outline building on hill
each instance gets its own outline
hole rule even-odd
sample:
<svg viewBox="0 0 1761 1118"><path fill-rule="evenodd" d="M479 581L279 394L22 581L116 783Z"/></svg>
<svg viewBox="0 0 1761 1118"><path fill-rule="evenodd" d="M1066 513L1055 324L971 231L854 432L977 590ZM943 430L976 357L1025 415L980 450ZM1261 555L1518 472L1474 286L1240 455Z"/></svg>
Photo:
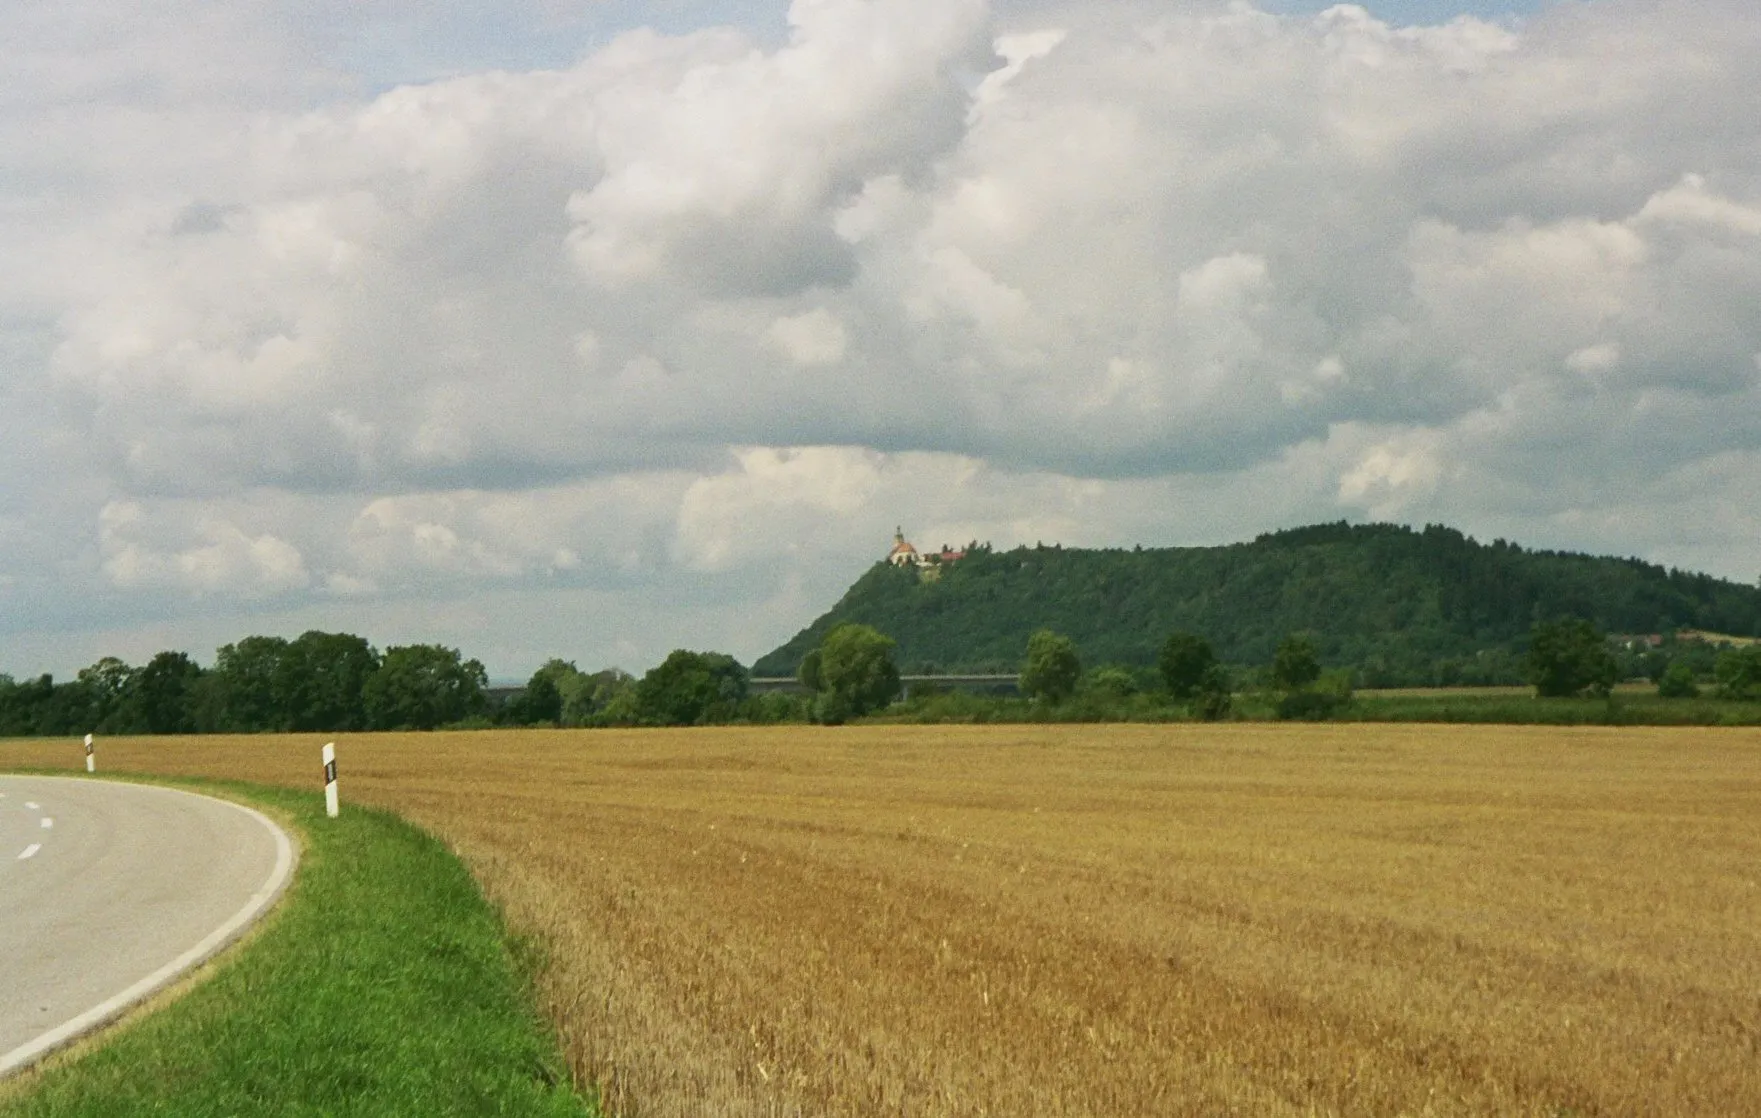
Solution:
<svg viewBox="0 0 1761 1118"><path fill-rule="evenodd" d="M934 578L940 566L957 562L965 558L967 552L963 549L957 550L945 544L939 552L921 552L903 536L902 527L896 530L893 546L887 556L887 563L899 567L915 567L927 578Z"/></svg>
<svg viewBox="0 0 1761 1118"><path fill-rule="evenodd" d="M894 566L923 566L924 558L911 543L906 540L901 527L896 530L894 545L888 555L887 561Z"/></svg>

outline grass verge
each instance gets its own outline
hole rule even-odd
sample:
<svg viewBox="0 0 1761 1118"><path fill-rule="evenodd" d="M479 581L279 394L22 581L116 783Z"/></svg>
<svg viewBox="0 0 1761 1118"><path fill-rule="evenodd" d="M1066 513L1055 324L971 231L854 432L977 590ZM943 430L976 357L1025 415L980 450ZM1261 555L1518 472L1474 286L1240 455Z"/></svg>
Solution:
<svg viewBox="0 0 1761 1118"><path fill-rule="evenodd" d="M255 940L216 961L213 974L167 1006L124 1024L77 1058L54 1059L0 1089L0 1116L140 1115L494 1115L591 1116L596 1110L571 1089L549 1030L531 1008L526 976L502 925L463 866L439 841L391 814L350 806L337 821L324 818L318 796L248 785L203 782L189 786L249 801L300 832L303 850L296 879Z"/></svg>

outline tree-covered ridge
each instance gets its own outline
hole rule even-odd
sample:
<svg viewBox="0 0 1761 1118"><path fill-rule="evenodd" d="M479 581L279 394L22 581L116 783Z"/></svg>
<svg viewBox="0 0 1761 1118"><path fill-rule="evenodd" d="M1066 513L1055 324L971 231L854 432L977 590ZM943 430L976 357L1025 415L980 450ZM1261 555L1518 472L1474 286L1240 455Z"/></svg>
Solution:
<svg viewBox="0 0 1761 1118"><path fill-rule="evenodd" d="M1503 540L1484 545L1446 526L1350 525L1342 521L1263 535L1251 542L1217 547L1089 551L1041 546L999 552L979 546L931 580L881 562L864 574L826 615L754 665L754 675L790 675L833 625L846 621L870 625L897 640L900 667L909 672L1016 670L1030 634L1045 627L1074 638L1087 664L1151 665L1170 631L1200 632L1231 664L1266 664L1286 634L1310 631L1325 664L1358 668L1365 685L1521 682L1521 654L1533 624L1564 615L1583 617L1610 633L1647 634L1690 628L1740 635L1761 635L1761 589L1637 560L1529 550Z"/></svg>

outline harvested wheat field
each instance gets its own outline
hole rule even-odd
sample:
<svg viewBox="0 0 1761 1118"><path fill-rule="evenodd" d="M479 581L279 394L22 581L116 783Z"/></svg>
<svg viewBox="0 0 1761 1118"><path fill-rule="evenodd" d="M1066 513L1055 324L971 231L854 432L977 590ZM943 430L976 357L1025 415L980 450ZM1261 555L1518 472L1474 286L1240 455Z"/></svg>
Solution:
<svg viewBox="0 0 1761 1118"><path fill-rule="evenodd" d="M1219 727L893 727L347 736L339 744L343 801L388 805L451 840L511 922L549 948L540 993L580 1081L599 1084L610 1112L631 1115L907 1114L912 1115L1448 1114L1725 1115L1761 1113L1761 732L1705 730L1235 725ZM99 754L108 770L198 774L318 787L318 737L105 740ZM80 764L77 743L0 743L0 766Z"/></svg>

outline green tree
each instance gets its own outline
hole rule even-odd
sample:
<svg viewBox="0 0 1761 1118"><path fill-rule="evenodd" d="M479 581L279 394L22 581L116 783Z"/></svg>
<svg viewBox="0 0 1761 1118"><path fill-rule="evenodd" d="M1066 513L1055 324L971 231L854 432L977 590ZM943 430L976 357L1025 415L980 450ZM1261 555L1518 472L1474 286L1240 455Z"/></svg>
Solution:
<svg viewBox="0 0 1761 1118"><path fill-rule="evenodd" d="M729 720L746 696L749 686L747 671L729 655L713 652L698 652L680 649L674 651L659 665L649 671L634 687L634 714L644 723L662 725L697 725Z"/></svg>
<svg viewBox="0 0 1761 1118"><path fill-rule="evenodd" d="M1176 632L1168 637L1162 646L1158 659L1158 667L1164 683L1173 699L1183 702L1191 699L1199 692L1208 671L1216 665L1216 657L1211 645L1205 638L1189 632Z"/></svg>
<svg viewBox="0 0 1761 1118"><path fill-rule="evenodd" d="M139 728L133 724L131 705L132 689L136 670L116 657L105 657L78 673L78 679L85 684L91 699L89 732L121 734L134 732Z"/></svg>
<svg viewBox="0 0 1761 1118"><path fill-rule="evenodd" d="M388 648L377 670L367 680L362 691L368 720L373 729L388 730L400 729L429 730L483 713L486 708L487 675L480 661L463 659L459 650L436 645L413 645Z"/></svg>
<svg viewBox="0 0 1761 1118"><path fill-rule="evenodd" d="M1213 663L1206 668L1197 685L1188 704L1191 714L1205 721L1216 721L1227 717L1232 708L1233 694L1228 672L1221 664Z"/></svg>
<svg viewBox="0 0 1761 1118"><path fill-rule="evenodd" d="M616 726L630 726L641 722L641 715L636 698L638 681L633 681L631 685L611 695L605 703L594 712L593 725Z"/></svg>
<svg viewBox="0 0 1761 1118"><path fill-rule="evenodd" d="M1019 687L1023 695L1029 698L1057 702L1069 697L1075 690L1083 672L1074 642L1069 638L1042 628L1030 636L1020 675Z"/></svg>
<svg viewBox="0 0 1761 1118"><path fill-rule="evenodd" d="M1589 621L1579 618L1562 618L1552 622L1537 624L1532 628L1527 659L1527 679L1542 697L1570 697L1588 692L1604 698L1609 694L1616 679L1618 667L1604 635Z"/></svg>
<svg viewBox="0 0 1761 1118"><path fill-rule="evenodd" d="M219 648L212 673L218 720L223 728L232 732L274 732L290 729L291 719L283 689L286 681L281 665L290 644L284 637L252 636Z"/></svg>
<svg viewBox="0 0 1761 1118"><path fill-rule="evenodd" d="M55 736L73 732L87 721L91 702L87 689L78 682L56 685L51 674L44 674L36 679L19 683L6 676L0 676L0 736Z"/></svg>
<svg viewBox="0 0 1761 1118"><path fill-rule="evenodd" d="M810 692L819 692L823 684L821 669L821 650L816 648L807 652L803 658L797 672L797 680Z"/></svg>
<svg viewBox="0 0 1761 1118"><path fill-rule="evenodd" d="M563 698L553 675L547 673L541 668L532 676L519 696L511 705L511 720L520 725L559 724L562 718Z"/></svg>
<svg viewBox="0 0 1761 1118"><path fill-rule="evenodd" d="M1288 635L1277 647L1271 669L1271 681L1274 688L1289 693L1301 691L1311 686L1321 677L1321 667L1314 639L1306 632Z"/></svg>
<svg viewBox="0 0 1761 1118"><path fill-rule="evenodd" d="M1721 696L1734 699L1750 699L1761 697L1761 643L1745 647L1728 649L1720 654L1716 663L1715 674Z"/></svg>
<svg viewBox="0 0 1761 1118"><path fill-rule="evenodd" d="M528 724L547 722L557 725L583 725L595 710L593 699L593 679L579 670L573 662L554 658L549 660L534 673L521 697L522 702L516 714ZM554 702L549 695L553 690L555 695Z"/></svg>
<svg viewBox="0 0 1761 1118"><path fill-rule="evenodd" d="M633 720L634 705L635 677L616 667L599 671L585 678L585 686L578 692L565 695L565 719L572 725L581 725L604 714L616 704L620 710L629 712L628 718L621 714L610 720L619 725Z"/></svg>
<svg viewBox="0 0 1761 1118"><path fill-rule="evenodd" d="M287 713L287 728L294 731L336 732L368 729L369 724L365 696L367 682L380 667L380 656L365 639L351 634L308 631L290 643L283 653L278 672L277 687Z"/></svg>
<svg viewBox="0 0 1761 1118"><path fill-rule="evenodd" d="M194 689L202 674L200 667L184 652L162 651L154 656L135 676L132 693L140 724L147 733L157 734L191 733L197 728L193 709Z"/></svg>
<svg viewBox="0 0 1761 1118"><path fill-rule="evenodd" d="M1700 690L1695 672L1689 664L1678 660L1669 664L1657 682L1659 696L1666 698L1681 698L1688 699L1700 697Z"/></svg>
<svg viewBox="0 0 1761 1118"><path fill-rule="evenodd" d="M895 658L896 644L891 638L866 625L847 623L831 629L818 650L817 669L818 688L814 706L816 717L825 724L835 725L888 705L900 695L902 686Z"/></svg>

